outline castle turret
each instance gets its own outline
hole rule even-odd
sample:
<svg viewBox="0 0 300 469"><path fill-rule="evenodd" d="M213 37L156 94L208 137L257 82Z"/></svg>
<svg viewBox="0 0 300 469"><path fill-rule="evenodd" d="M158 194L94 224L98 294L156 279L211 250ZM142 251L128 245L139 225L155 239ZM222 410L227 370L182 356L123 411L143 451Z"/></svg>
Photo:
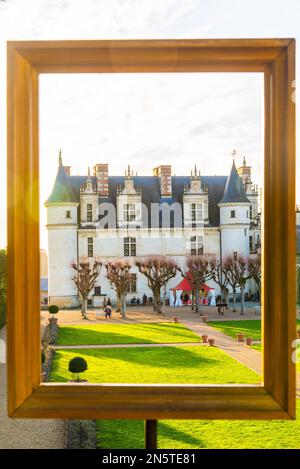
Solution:
<svg viewBox="0 0 300 469"><path fill-rule="evenodd" d="M49 287L49 304L56 304L60 307L64 307L76 305L78 301L77 296L77 290L72 279L72 273L71 263L77 260L77 244L78 210L79 200L70 182L70 176L67 175L62 162L61 150L60 152L58 169L54 185L51 193L45 204L47 211L48 246L49 264L48 271Z"/></svg>
<svg viewBox="0 0 300 469"><path fill-rule="evenodd" d="M244 256L249 256L249 230L250 224L249 213L250 203L248 199L241 179L237 171L234 159L233 162L230 174L227 180L223 196L219 203L220 213L220 227L221 231L222 257L235 252Z"/></svg>
<svg viewBox="0 0 300 469"><path fill-rule="evenodd" d="M254 184L251 179L251 166L247 165L245 155L243 158L243 165L237 169L238 173L242 180L245 190L248 199L251 204L249 213L250 217L250 220L256 220L258 213L258 186Z"/></svg>

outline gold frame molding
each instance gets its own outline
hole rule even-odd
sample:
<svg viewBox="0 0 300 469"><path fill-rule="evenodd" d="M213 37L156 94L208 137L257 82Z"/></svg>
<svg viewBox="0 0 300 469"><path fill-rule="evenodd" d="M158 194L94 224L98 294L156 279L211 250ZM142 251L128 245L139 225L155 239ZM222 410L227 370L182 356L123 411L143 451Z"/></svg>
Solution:
<svg viewBox="0 0 300 469"><path fill-rule="evenodd" d="M295 365L292 361L292 342L296 337L295 315L295 106L292 97L295 75L295 41L291 39L249 39L243 40L110 40L88 41L28 41L8 42L8 68L7 72L8 122L8 300L7 338L8 346L8 412L11 417L50 418L124 418L128 419L211 418L274 418L287 419L295 417ZM80 73L178 72L263 72L265 81L265 150L263 256L263 330L264 344L262 385L213 385L63 384L40 382L39 226L39 172L38 85L40 73Z"/></svg>

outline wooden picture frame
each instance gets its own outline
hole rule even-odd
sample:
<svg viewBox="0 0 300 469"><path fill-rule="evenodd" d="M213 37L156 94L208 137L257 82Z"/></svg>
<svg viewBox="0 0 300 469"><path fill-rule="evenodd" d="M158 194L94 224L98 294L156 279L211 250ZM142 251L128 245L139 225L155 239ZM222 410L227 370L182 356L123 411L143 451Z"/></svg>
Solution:
<svg viewBox="0 0 300 469"><path fill-rule="evenodd" d="M11 417L50 418L120 418L130 419L213 418L275 418L286 419L295 417L295 365L292 361L292 342L296 336L295 315L295 106L292 97L295 75L295 41L291 39L245 40L129 40L8 42L8 226L8 310L7 331L8 353L8 412ZM38 87L40 73L79 73L120 72L263 72L265 80L265 157L263 243L263 330L264 344L262 385L170 385L41 383L40 342L39 255L39 172Z"/></svg>

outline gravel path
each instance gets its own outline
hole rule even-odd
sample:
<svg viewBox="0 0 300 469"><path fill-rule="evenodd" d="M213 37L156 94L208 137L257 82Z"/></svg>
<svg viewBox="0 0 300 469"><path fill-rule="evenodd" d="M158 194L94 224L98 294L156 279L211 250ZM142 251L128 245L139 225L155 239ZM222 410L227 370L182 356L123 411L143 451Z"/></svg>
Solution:
<svg viewBox="0 0 300 469"><path fill-rule="evenodd" d="M0 449L62 449L66 447L66 426L64 420L57 420L51 419L47 420L33 419L12 419L7 416L6 372L6 365L2 363L0 365ZM0 332L0 339L5 340L5 327Z"/></svg>

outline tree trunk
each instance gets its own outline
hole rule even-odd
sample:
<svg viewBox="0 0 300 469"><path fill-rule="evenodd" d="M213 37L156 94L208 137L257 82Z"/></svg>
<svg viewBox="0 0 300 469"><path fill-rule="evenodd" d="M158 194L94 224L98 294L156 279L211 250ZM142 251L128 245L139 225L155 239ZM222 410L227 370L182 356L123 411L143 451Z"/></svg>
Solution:
<svg viewBox="0 0 300 469"><path fill-rule="evenodd" d="M87 298L82 297L84 298L82 298L82 302L81 313L83 318L86 319L87 319L87 313L86 315L87 307Z"/></svg>
<svg viewBox="0 0 300 469"><path fill-rule="evenodd" d="M195 312L198 313L199 313L199 290L197 287L195 294Z"/></svg>
<svg viewBox="0 0 300 469"><path fill-rule="evenodd" d="M229 293L228 288L225 287L224 290L224 298L226 306L227 311L229 308Z"/></svg>
<svg viewBox="0 0 300 469"><path fill-rule="evenodd" d="M235 312L237 311L236 308L236 291L237 290L233 289L233 310L231 311Z"/></svg>
<svg viewBox="0 0 300 469"><path fill-rule="evenodd" d="M157 306L155 297L153 294L153 311L156 312L157 310Z"/></svg>
<svg viewBox="0 0 300 469"><path fill-rule="evenodd" d="M261 282L258 282L257 286L258 284L258 289L259 301L260 307L261 305Z"/></svg>
<svg viewBox="0 0 300 469"><path fill-rule="evenodd" d="M126 296L125 294L122 298L121 306L121 310L122 318L125 319L126 317Z"/></svg>
<svg viewBox="0 0 300 469"><path fill-rule="evenodd" d="M156 307L157 314L162 314L162 304L160 300L161 299L157 300L157 309Z"/></svg>
<svg viewBox="0 0 300 469"><path fill-rule="evenodd" d="M244 294L245 286L243 283L240 288L241 292L241 310L240 315L244 315Z"/></svg>
<svg viewBox="0 0 300 469"><path fill-rule="evenodd" d="M116 308L116 312L121 312L121 301L119 296L117 294L117 301Z"/></svg>

